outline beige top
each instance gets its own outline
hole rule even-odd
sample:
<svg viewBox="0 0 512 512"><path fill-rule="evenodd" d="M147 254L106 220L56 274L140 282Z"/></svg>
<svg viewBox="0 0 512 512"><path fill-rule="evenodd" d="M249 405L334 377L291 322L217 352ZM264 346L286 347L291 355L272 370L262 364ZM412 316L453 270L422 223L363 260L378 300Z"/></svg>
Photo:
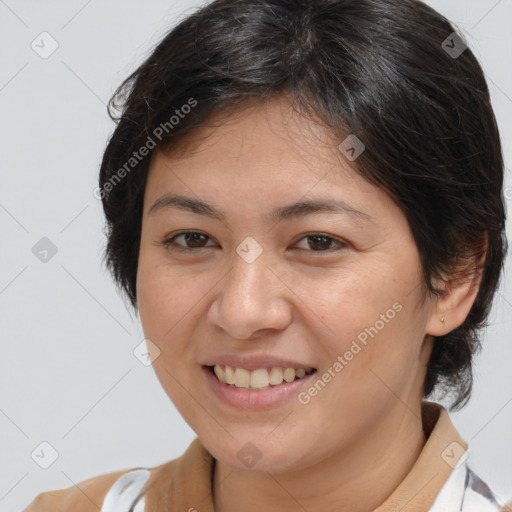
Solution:
<svg viewBox="0 0 512 512"><path fill-rule="evenodd" d="M215 460L196 437L182 456L152 468L134 468L93 477L67 489L40 493L29 505L24 512L59 512L63 511L86 512L124 512L130 510L153 512L197 510L203 512L214 512L212 497L212 485ZM429 510L454 471L468 447L455 429L446 410L437 404L424 402L422 408L423 427L427 441L418 459L404 480L375 512L425 512ZM138 487L130 495L127 491L127 475L116 489L111 489L116 481L129 472L137 475ZM467 486L468 476L472 472L464 467L464 476L458 479ZM452 499L455 491L448 489L441 499ZM463 497L464 488L459 485ZM499 510L493 508L477 510ZM110 497L104 500L108 492ZM130 508L137 501L135 508Z"/></svg>

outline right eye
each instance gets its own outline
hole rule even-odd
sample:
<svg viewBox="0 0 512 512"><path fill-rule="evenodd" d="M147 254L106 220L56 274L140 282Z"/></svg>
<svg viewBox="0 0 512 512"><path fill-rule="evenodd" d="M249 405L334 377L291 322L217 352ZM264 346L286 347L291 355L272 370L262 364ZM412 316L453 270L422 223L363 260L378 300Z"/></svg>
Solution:
<svg viewBox="0 0 512 512"><path fill-rule="evenodd" d="M211 239L208 236L200 232L192 231L186 231L175 234L171 237L166 238L161 244L168 249L172 250L176 250L186 252L196 251L203 249L205 249L209 246L202 246L203 242ZM189 244L192 246L186 245L184 246L175 242L182 237L185 244Z"/></svg>

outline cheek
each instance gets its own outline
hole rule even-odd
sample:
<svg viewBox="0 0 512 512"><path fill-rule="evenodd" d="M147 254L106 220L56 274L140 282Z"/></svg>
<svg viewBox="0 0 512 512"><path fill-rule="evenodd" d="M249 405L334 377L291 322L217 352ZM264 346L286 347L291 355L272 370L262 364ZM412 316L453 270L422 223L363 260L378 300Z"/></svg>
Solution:
<svg viewBox="0 0 512 512"><path fill-rule="evenodd" d="M163 355L178 351L187 337L180 335L189 323L194 311L194 305L197 305L204 294L197 281L188 279L162 264L147 263L142 259L139 263L137 278L137 290L140 319L146 336L157 344Z"/></svg>
<svg viewBox="0 0 512 512"><path fill-rule="evenodd" d="M414 309L420 299L418 291L410 292L416 286L414 267L403 268L402 279L392 279L393 274L387 265L372 270L364 269L351 273L339 274L335 280L316 280L302 282L303 292L309 298L307 305L321 321L314 337L327 356L323 358L331 384L332 400L355 404L371 397L386 395L393 396L390 390L401 390L418 370L417 363L423 339L422 312Z"/></svg>
<svg viewBox="0 0 512 512"><path fill-rule="evenodd" d="M370 325L379 320L379 315L390 309L395 301L395 297L400 296L400 291L392 288L383 278L385 271L382 265L371 264L343 267L307 273L288 274L285 280L288 286L301 301L295 301L296 307L303 312L303 319L310 329L314 324L318 341L330 347L330 352L336 353L350 346L350 341Z"/></svg>
<svg viewBox="0 0 512 512"><path fill-rule="evenodd" d="M194 390L194 382L191 378L189 367L187 363L189 341L191 337L191 330L195 324L193 305L199 301L201 296L201 290L194 286L194 282L182 277L171 276L171 270L160 264L147 264L142 257L139 263L137 278L137 287L139 310L139 314L145 337L150 340L158 347L159 353L152 363L153 370L161 385L172 402L186 420L194 423L194 401L190 400L190 390Z"/></svg>
<svg viewBox="0 0 512 512"><path fill-rule="evenodd" d="M385 408L395 403L398 397L407 402L415 381L422 371L420 357L423 335L419 324L415 320L411 305L396 302L391 305L389 298L382 301L382 308L372 312L367 310L358 319L359 324L356 329L352 329L337 343L332 343L327 350L333 355L331 368L337 376L333 378L334 384L329 391L331 400L336 401L342 410L360 414L362 422L366 414L373 415L367 407Z"/></svg>

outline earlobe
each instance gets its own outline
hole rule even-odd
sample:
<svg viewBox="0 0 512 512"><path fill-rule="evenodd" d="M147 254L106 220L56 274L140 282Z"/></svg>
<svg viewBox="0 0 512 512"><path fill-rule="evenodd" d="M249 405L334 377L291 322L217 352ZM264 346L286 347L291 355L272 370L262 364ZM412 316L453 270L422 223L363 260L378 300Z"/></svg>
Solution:
<svg viewBox="0 0 512 512"><path fill-rule="evenodd" d="M433 301L429 320L426 327L426 333L435 336L442 336L452 331L461 325L465 320L471 309L479 290L487 251L487 234L485 234L484 248L480 257L475 257L472 268L466 266L465 271L459 271L457 276L445 281L442 287L442 295ZM466 277L460 277L464 272Z"/></svg>

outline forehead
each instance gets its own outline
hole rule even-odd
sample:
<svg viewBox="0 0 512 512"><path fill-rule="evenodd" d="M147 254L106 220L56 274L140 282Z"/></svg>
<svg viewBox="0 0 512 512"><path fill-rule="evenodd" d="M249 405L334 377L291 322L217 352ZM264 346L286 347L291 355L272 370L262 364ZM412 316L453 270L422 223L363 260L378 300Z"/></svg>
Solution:
<svg viewBox="0 0 512 512"><path fill-rule="evenodd" d="M206 123L166 150L156 152L152 158L144 198L144 217L154 217L155 204L161 202L157 209L162 214L173 208L199 213L207 217L240 222L254 222L259 219L265 222L295 218L317 211L327 213L329 209L324 207L329 202L344 213L351 209L364 214L344 215L338 219L353 219L354 225L371 226L378 230L384 228L397 229L406 224L403 213L386 192L361 176L355 168L355 162L349 162L338 148L341 141L326 127L296 112L287 101L280 99L262 104L254 104L229 114L213 116ZM305 205L304 202L318 203Z"/></svg>
<svg viewBox="0 0 512 512"><path fill-rule="evenodd" d="M169 183L183 175L189 180L218 183L226 181L232 186L242 180L281 187L307 187L301 191L305 194L310 186L331 187L343 183L354 182L369 185L356 171L353 166L339 151L340 137L336 137L325 125L296 111L285 97L278 97L264 102L248 101L242 106L231 112L220 111L209 118L204 124L155 154L152 159L149 172L148 182Z"/></svg>

